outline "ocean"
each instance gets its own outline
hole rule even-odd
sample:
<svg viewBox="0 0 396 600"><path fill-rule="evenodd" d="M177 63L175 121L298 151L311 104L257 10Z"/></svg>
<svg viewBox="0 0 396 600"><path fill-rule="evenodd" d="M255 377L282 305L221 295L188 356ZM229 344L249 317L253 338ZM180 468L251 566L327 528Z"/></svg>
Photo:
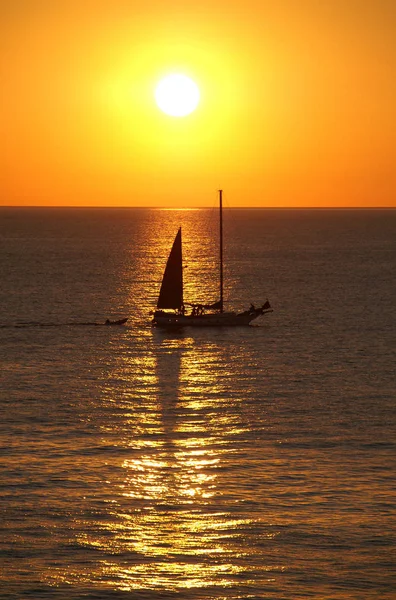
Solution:
<svg viewBox="0 0 396 600"><path fill-rule="evenodd" d="M331 599L388 600L396 598L395 481L396 210L226 209L224 213L225 252L225 299L228 308L240 311L269 300L274 311L244 328L160 330L150 324L169 250L179 226L183 227L185 299L206 302L218 300L217 215L215 210L4 208L0 208L0 437L1 452L0 599L128 600L133 599ZM129 318L126 326L104 327L105 319Z"/></svg>

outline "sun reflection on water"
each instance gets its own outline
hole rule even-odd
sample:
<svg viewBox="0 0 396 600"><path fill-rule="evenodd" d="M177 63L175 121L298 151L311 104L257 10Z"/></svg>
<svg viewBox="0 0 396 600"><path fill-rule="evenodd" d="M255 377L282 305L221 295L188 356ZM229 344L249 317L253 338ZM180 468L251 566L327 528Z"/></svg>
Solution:
<svg viewBox="0 0 396 600"><path fill-rule="evenodd" d="M225 398L226 372L223 379L213 375L218 374L221 357L213 342L205 342L204 352L188 335L170 336L161 333L150 344L145 338L141 353L120 360L118 376L113 381L127 380L128 372L133 371L134 390L123 386L119 391L108 382L103 386L107 416L101 426L104 435L122 453L111 461L104 489L98 492L98 497L106 498L96 519L80 519L75 524L77 543L82 552L95 553L98 558L95 570L88 573L83 563L79 569L68 568L62 575L59 569L51 571L57 583L76 580L88 582L94 578L102 584L119 590L156 589L176 590L184 588L229 587L248 569L247 550L244 546L242 532L250 526L251 520L238 517L237 504L223 501L227 462L234 451L233 442L246 430L236 410L226 410ZM245 585L248 577L243 575Z"/></svg>

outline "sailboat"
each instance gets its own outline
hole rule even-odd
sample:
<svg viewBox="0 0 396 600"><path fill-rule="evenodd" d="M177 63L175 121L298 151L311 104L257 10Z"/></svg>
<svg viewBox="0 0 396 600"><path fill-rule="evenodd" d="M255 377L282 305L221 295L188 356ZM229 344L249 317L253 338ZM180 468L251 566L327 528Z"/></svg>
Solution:
<svg viewBox="0 0 396 600"><path fill-rule="evenodd" d="M219 234L220 240L219 277L220 297L218 301L202 304L184 302L183 293L182 231L180 227L177 233L166 265L163 277L157 304L157 308L154 313L152 324L156 326L167 328L177 328L185 326L200 327L206 327L210 326L221 327L246 326L260 316L272 311L271 306L268 300L260 307L256 307L252 304L248 309L240 313L224 311L223 276L223 213L222 190L219 190L219 223L220 227Z"/></svg>

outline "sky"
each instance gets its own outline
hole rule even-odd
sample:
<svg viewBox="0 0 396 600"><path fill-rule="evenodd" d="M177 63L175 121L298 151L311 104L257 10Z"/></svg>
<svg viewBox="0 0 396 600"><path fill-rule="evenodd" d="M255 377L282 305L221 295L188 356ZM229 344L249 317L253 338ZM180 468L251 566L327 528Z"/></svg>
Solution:
<svg viewBox="0 0 396 600"><path fill-rule="evenodd" d="M138 0L2 0L0 7L1 144L0 205L213 207L218 189L223 187L228 206L287 207L396 207L396 2L392 0L218 0L180 1ZM155 86L164 75L177 72L191 77L199 87L201 99L197 109L186 117L171 117L159 110L154 98Z"/></svg>

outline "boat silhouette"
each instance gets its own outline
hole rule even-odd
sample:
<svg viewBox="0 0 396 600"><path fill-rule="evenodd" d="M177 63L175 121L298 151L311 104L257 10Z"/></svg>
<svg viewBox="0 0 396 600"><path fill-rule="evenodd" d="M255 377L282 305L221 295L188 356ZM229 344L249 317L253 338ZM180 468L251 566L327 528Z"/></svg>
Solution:
<svg viewBox="0 0 396 600"><path fill-rule="evenodd" d="M261 306L256 308L252 303L248 309L240 313L224 311L223 274L223 213L222 190L219 190L219 281L220 295L219 300L202 304L198 303L185 302L183 296L183 271L182 248L182 231L180 227L175 238L168 258L163 277L157 304L157 308L154 313L152 324L159 327L170 328L187 326L198 327L229 327L249 325L252 321L265 314L273 311L268 300Z"/></svg>

